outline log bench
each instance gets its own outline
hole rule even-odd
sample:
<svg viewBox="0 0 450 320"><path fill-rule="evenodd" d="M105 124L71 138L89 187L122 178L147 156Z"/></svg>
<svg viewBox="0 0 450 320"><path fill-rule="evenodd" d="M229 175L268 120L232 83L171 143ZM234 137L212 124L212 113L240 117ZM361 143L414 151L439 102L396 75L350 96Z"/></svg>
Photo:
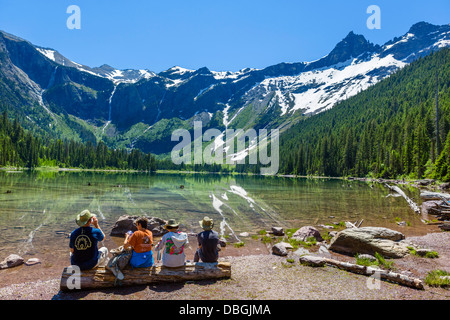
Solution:
<svg viewBox="0 0 450 320"><path fill-rule="evenodd" d="M208 263L198 262L196 263L188 263L184 266L175 268L171 268L158 265L146 268L132 268L128 266L123 270L124 278L120 283L121 286L144 285L156 283L172 283L199 280L231 278L231 262ZM108 288L118 286L114 274L106 268L100 267L94 269L81 271L79 275L75 273L73 268L67 266L62 273L60 285L60 290L63 291L93 289Z"/></svg>

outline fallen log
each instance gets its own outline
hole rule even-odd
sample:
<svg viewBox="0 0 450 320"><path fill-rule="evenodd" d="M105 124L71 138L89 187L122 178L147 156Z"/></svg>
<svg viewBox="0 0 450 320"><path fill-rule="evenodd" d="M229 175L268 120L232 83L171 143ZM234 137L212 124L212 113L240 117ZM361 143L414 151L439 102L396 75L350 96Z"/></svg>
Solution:
<svg viewBox="0 0 450 320"><path fill-rule="evenodd" d="M371 267L363 266L358 265L325 258L325 262L330 265L352 272L362 274L368 276L372 276L376 275L380 280L385 280L399 284L418 289L423 290L424 288L423 282L419 279L410 277L402 274Z"/></svg>
<svg viewBox="0 0 450 320"><path fill-rule="evenodd" d="M132 268L128 267L123 270L124 278L120 283L121 286L142 285L157 283L170 283L192 281L197 280L231 278L231 262L208 263L198 262L196 263L188 263L184 266L175 268L171 268L162 266L154 266L146 268ZM83 271L76 273L70 265L63 270L60 283L60 291L94 289L114 287L118 284L112 272L102 267Z"/></svg>
<svg viewBox="0 0 450 320"><path fill-rule="evenodd" d="M387 184L384 185L389 188L391 190L396 192L402 196L407 202L412 209L418 214L422 213L421 212L421 211L417 204L406 195L399 187L395 186L391 186Z"/></svg>
<svg viewBox="0 0 450 320"><path fill-rule="evenodd" d="M433 192L427 191L425 191L420 193L420 197L423 199L428 200L441 200L445 199L446 201L450 200L450 194L446 193Z"/></svg>
<svg viewBox="0 0 450 320"><path fill-rule="evenodd" d="M423 290L424 288L423 282L419 279L409 277L405 275L381 269L359 265L327 258L323 258L325 263L328 265L354 273L361 274L367 276L374 276L380 280L385 280L417 289Z"/></svg>

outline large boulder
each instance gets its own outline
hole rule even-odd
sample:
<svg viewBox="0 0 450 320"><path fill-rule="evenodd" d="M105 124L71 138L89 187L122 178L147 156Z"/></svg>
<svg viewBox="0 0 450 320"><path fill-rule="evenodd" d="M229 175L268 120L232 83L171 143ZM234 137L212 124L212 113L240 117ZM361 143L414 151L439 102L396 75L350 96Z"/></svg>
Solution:
<svg viewBox="0 0 450 320"><path fill-rule="evenodd" d="M121 215L118 219L112 229L110 235L113 236L124 237L126 232L131 231L136 231L137 229L133 222L140 216ZM165 220L155 217L146 217L148 220L148 225L147 229L149 229L153 234L153 236L160 236L166 233L168 231L163 227L167 223Z"/></svg>
<svg viewBox="0 0 450 320"><path fill-rule="evenodd" d="M309 226L304 226L299 229L293 234L291 238L302 241L306 241L306 239L310 237L314 237L318 242L323 241L323 239L321 236L319 231L315 227Z"/></svg>
<svg viewBox="0 0 450 320"><path fill-rule="evenodd" d="M399 242L405 238L403 234L397 231L381 227L363 227L361 228L352 228L341 231L331 240L329 250L354 255L358 253L361 254L369 254L374 255L376 251L384 257L393 258L401 258L410 253L405 243Z"/></svg>

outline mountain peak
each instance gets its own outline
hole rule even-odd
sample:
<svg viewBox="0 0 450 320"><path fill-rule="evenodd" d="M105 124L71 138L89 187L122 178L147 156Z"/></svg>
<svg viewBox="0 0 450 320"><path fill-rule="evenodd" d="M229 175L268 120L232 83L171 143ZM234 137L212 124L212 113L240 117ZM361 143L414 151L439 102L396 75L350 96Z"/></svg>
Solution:
<svg viewBox="0 0 450 320"><path fill-rule="evenodd" d="M353 31L350 31L344 39L342 39L328 55L310 66L312 68L317 68L335 65L341 62L344 62L352 58L360 57L363 54L367 54L379 51L379 46L371 43L362 35L355 34Z"/></svg>
<svg viewBox="0 0 450 320"><path fill-rule="evenodd" d="M195 75L212 75L211 71L206 67L203 67L199 68L199 69L195 71Z"/></svg>
<svg viewBox="0 0 450 320"><path fill-rule="evenodd" d="M435 31L438 27L438 26L422 21L415 24L409 29L408 33L414 34L417 35L425 35L430 33L431 32Z"/></svg>

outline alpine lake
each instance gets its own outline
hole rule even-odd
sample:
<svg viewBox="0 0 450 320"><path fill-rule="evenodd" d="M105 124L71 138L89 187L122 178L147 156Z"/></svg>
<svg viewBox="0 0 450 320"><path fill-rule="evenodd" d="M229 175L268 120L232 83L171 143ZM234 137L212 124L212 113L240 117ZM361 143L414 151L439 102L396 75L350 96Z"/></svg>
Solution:
<svg viewBox="0 0 450 320"><path fill-rule="evenodd" d="M173 218L180 222L182 230L191 233L201 232L199 221L208 216L214 220L216 231L227 239L233 238L237 241L248 241L249 237L243 238L240 234L247 231L251 236L262 230L270 230L272 226L287 228L298 228L308 225L317 226L349 221L353 223L364 219L362 226L381 226L398 230L407 235L425 235L429 229L408 205L403 197L394 196L384 184L365 181L321 178L301 178L272 176L177 173L149 173L70 171L47 171L43 170L18 172L2 170L0 174L0 259L12 253L32 255L58 247L68 253L68 234L77 227L75 220L77 214L86 209L97 215L99 223L107 238L120 215L145 215L166 220ZM419 189L402 186L404 192L419 205L421 204ZM407 226L398 226L396 221L407 221Z"/></svg>

